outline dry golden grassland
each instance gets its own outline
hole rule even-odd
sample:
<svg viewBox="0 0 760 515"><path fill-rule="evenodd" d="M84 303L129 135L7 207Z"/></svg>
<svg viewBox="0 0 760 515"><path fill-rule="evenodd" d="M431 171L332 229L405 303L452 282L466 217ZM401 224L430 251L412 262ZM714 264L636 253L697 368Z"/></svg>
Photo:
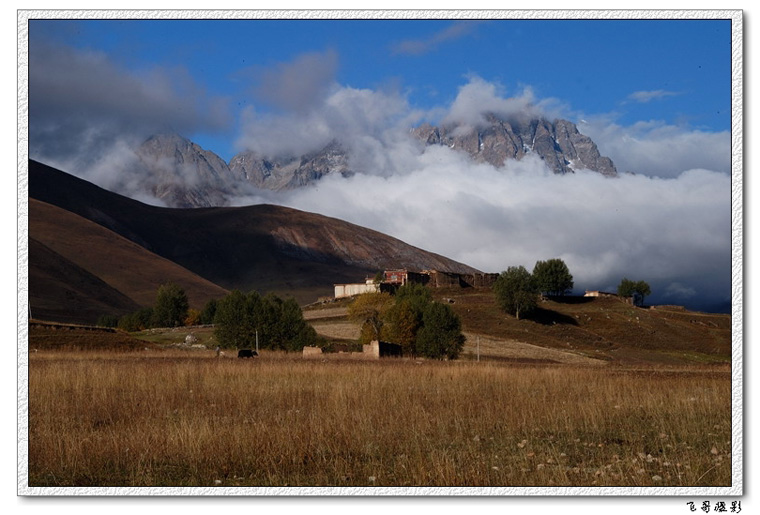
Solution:
<svg viewBox="0 0 760 515"><path fill-rule="evenodd" d="M140 351L126 353L41 351L29 356L29 486L679 486L729 486L731 482L731 408L730 369L726 366L671 369L541 365L535 366L469 362L361 361L334 358L312 360L266 352L257 360L215 358L214 352Z"/></svg>

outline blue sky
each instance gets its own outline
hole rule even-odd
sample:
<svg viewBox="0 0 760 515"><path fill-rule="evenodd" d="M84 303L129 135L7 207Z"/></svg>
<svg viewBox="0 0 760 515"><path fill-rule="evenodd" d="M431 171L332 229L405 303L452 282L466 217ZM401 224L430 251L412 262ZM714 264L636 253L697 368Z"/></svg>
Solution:
<svg viewBox="0 0 760 515"><path fill-rule="evenodd" d="M728 20L523 20L69 20L44 20L30 22L30 45L43 41L81 51L102 52L111 64L127 73L142 74L154 69L180 70L207 96L221 99L230 115L224 124L193 127L193 134L183 134L228 160L239 150L232 146L240 129L240 109L253 106L260 114L278 108L256 93L257 81L265 71L309 53L331 56L331 80L343 86L362 89L398 88L413 108L429 109L450 104L469 77L475 76L500 85L505 96L513 95L529 86L538 99L553 99L577 117L603 116L625 126L652 119L670 125L713 131L730 129L731 24Z"/></svg>

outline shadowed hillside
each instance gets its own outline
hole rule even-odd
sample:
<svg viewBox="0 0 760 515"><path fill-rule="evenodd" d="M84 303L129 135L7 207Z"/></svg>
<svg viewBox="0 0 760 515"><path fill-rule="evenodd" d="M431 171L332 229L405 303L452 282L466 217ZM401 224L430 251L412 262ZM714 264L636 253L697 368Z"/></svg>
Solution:
<svg viewBox="0 0 760 515"><path fill-rule="evenodd" d="M157 286L169 281L179 284L186 292L191 306L200 310L210 298L222 298L227 291L172 262L155 254L107 229L73 213L37 200L29 199L29 230L40 245L30 245L29 259L30 273L30 300L34 316L45 319L91 323L101 314L120 315L154 304ZM91 280L83 280L83 274L94 277L129 302L119 300L111 295L104 296L103 289ZM72 265L81 272L75 273L68 270ZM71 298L75 291L78 298L76 303Z"/></svg>
<svg viewBox="0 0 760 515"><path fill-rule="evenodd" d="M226 289L255 290L293 296L302 303L311 302L320 296L332 295L334 283L355 282L384 268L429 269L466 273L478 272L471 267L409 245L389 236L336 219L282 207L267 205L233 208L175 209L150 206L121 196L38 162L29 161L29 197L58 207L90 220ZM91 252L83 237L81 252ZM35 237L35 228L30 228L30 236ZM130 266L125 262L118 266Z"/></svg>
<svg viewBox="0 0 760 515"><path fill-rule="evenodd" d="M100 315L111 314L119 316L136 310L140 307L137 303L96 276L47 247L35 239L29 238L29 302L31 315L38 319L74 323L94 323Z"/></svg>

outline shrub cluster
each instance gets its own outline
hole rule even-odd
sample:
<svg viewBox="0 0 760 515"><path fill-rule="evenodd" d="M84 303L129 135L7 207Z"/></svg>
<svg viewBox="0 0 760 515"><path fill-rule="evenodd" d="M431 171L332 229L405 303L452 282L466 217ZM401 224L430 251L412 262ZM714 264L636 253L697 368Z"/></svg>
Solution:
<svg viewBox="0 0 760 515"><path fill-rule="evenodd" d="M419 284L411 283L400 287L394 296L384 293L371 293L358 296L349 308L349 316L362 324L360 343L368 343L372 340L384 340L401 345L403 356L422 356L435 359L457 359L464 345L465 338L461 331L461 322L450 306L434 301L429 289Z"/></svg>

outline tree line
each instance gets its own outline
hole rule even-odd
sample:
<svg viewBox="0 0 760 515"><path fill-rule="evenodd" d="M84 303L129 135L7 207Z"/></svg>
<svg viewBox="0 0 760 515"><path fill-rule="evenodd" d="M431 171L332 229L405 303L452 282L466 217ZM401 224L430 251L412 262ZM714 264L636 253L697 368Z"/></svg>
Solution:
<svg viewBox="0 0 760 515"><path fill-rule="evenodd" d="M502 310L518 318L530 316L537 309L539 301L542 295L553 297L561 297L571 293L574 285L573 277L563 260L556 258L545 261L537 261L531 273L523 266L510 266L498 276L493 288L496 298ZM651 287L644 281L634 281L624 278L617 289L617 295L625 297L629 297L635 294L639 295L642 303L645 296L651 295Z"/></svg>
<svg viewBox="0 0 760 515"><path fill-rule="evenodd" d="M130 332L159 327L175 327L213 322L201 321L203 315L201 311L190 309L188 298L185 291L177 284L169 282L162 285L157 289L156 298L153 306L144 307L134 312L118 317L111 315L102 315L95 324L102 326L115 327Z"/></svg>
<svg viewBox="0 0 760 515"><path fill-rule="evenodd" d="M202 324L214 326L214 334L221 347L228 348L253 347L258 337L259 348L277 350L295 351L316 343L318 338L315 330L305 322L299 305L293 298L283 299L272 293L263 296L254 291L247 294L234 290L222 299L210 299L201 311L190 308L187 295L181 287L173 283L166 283L158 288L154 305L117 318L112 316L100 317L98 325L118 328L128 332L133 332L151 328L177 327Z"/></svg>

